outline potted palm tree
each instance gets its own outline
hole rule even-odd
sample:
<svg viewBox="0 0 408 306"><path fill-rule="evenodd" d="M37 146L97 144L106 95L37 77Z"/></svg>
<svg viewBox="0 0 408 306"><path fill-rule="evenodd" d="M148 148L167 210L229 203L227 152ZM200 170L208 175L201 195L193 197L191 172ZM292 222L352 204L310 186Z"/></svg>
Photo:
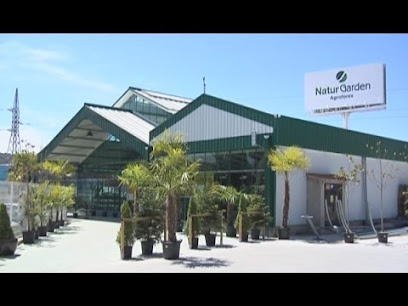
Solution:
<svg viewBox="0 0 408 306"><path fill-rule="evenodd" d="M32 194L30 186L30 182L32 182L39 168L39 163L36 154L25 149L21 152L14 155L11 170L9 173L9 181L23 182L26 186L24 195L22 197L23 201L22 205L23 209L24 222L26 226L27 230L22 232L23 236L23 242L29 244L34 243L35 234L34 229L35 213L35 209L34 205L32 201Z"/></svg>
<svg viewBox="0 0 408 306"><path fill-rule="evenodd" d="M153 252L153 245L160 242L163 231L164 202L162 197L157 193L155 193L153 187L146 187L141 191L139 199L138 210L134 212L135 217L142 218L134 224L135 228L135 238L141 240L142 255L151 255Z"/></svg>
<svg viewBox="0 0 408 306"><path fill-rule="evenodd" d="M11 227L9 216L7 212L7 208L5 204L1 202L0 207L0 256L9 256L14 255L16 250L18 242L16 237L15 239L14 233Z"/></svg>
<svg viewBox="0 0 408 306"><path fill-rule="evenodd" d="M61 185L64 178L70 176L75 173L76 167L67 160L61 159L56 161L48 160L44 161L41 165L41 169L47 172L55 180L55 184ZM64 226L64 205L59 206L55 207L56 216L56 220L54 226L58 228L60 225Z"/></svg>
<svg viewBox="0 0 408 306"><path fill-rule="evenodd" d="M302 149L296 146L290 146L283 150L278 148L271 150L268 155L268 162L270 163L272 171L275 171L279 174L283 175L285 184L284 201L283 206L281 227L278 230L278 235L279 239L289 239L290 233L290 228L288 227L289 215L290 192L289 179L291 174L297 170L305 170L309 168L310 162L305 153Z"/></svg>
<svg viewBox="0 0 408 306"><path fill-rule="evenodd" d="M47 236L47 225L48 215L49 193L49 181L45 180L42 184L35 188L33 196L33 203L35 204L36 208L36 213L39 219L39 225L38 229L39 233L39 236Z"/></svg>
<svg viewBox="0 0 408 306"><path fill-rule="evenodd" d="M149 165L144 162L140 162L136 163L129 163L125 168L118 177L120 183L119 186L125 185L127 188L127 190L133 193L133 211L137 211L137 203L138 195L142 188L146 186L150 186L154 183L151 171L149 168Z"/></svg>
<svg viewBox="0 0 408 306"><path fill-rule="evenodd" d="M121 230L118 231L117 237L116 241L119 245L121 253L121 259L126 260L126 259L130 259L132 255L132 250L135 239L133 222L125 222L124 225L124 247L122 252L121 243ZM130 206L128 202L129 201L123 201L123 202L120 209L121 211L121 220L133 217L132 216L132 214Z"/></svg>
<svg viewBox="0 0 408 306"><path fill-rule="evenodd" d="M243 192L239 192L238 203L238 212L234 224L237 229L240 230L240 225L243 232L239 232L239 238L240 242L248 242L248 232L251 226L251 224L249 216L247 211L248 203L248 199L249 199L247 194ZM240 223L240 218L241 220L241 226Z"/></svg>
<svg viewBox="0 0 408 306"><path fill-rule="evenodd" d="M184 231L187 235L189 240L189 245L190 249L197 249L198 247L200 229L199 225L200 225L199 219L196 217L192 217L190 216L198 214L198 205L197 200L194 196L194 195L189 198L189 202L187 214L187 221L184 226ZM192 233L190 233L190 222L192 222Z"/></svg>
<svg viewBox="0 0 408 306"><path fill-rule="evenodd" d="M221 194L221 198L225 200L227 204L226 209L226 221L227 225L226 230L226 236L229 237L236 237L237 230L234 226L234 221L236 216L235 211L235 203L238 201L239 193L233 186L223 186L220 188L224 191Z"/></svg>
<svg viewBox="0 0 408 306"><path fill-rule="evenodd" d="M260 232L261 228L265 227L267 223L271 220L268 208L265 203L263 196L256 194L249 194L249 203L247 210L251 225L251 229L250 231L251 235L251 239L255 240L259 240Z"/></svg>
<svg viewBox="0 0 408 306"><path fill-rule="evenodd" d="M153 149L151 153L151 168L155 183L156 191L165 196L166 210L166 219L165 232L163 244L163 257L166 259L179 259L179 253L181 240L178 240L176 235L177 227L177 218L176 214L177 210L176 206L178 202L176 201L177 195L184 195L188 196L192 194L193 187L195 183L194 178L199 172L200 164L198 161L190 162L187 157L187 150L186 145L181 134L173 135L165 131L161 137L153 140Z"/></svg>
<svg viewBox="0 0 408 306"><path fill-rule="evenodd" d="M199 226L200 230L204 235L206 242L206 246L215 246L216 239L217 233L220 229L221 221L221 217L218 203L224 191L223 187L217 183L210 180L204 184L198 185L194 192L193 197L197 202L198 208L200 213L207 215L199 218Z"/></svg>

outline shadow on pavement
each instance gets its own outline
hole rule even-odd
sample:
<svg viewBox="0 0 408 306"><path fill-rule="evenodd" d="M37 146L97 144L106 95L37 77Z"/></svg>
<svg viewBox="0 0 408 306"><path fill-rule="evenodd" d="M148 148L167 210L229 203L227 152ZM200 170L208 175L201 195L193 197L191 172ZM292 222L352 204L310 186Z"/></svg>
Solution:
<svg viewBox="0 0 408 306"><path fill-rule="evenodd" d="M215 245L215 248L225 248L227 249L234 248L237 246L233 245L224 244L222 245Z"/></svg>
<svg viewBox="0 0 408 306"><path fill-rule="evenodd" d="M5 256L0 257L0 263L0 267L3 266L5 265L1 263L2 262L4 262L8 260L12 260L17 258L21 256L20 254L13 254L15 255Z"/></svg>
<svg viewBox="0 0 408 306"><path fill-rule="evenodd" d="M163 253L154 253L151 255L143 255L141 254L136 257L132 257L132 259L130 260L141 261L149 259L161 258L162 260L163 256Z"/></svg>
<svg viewBox="0 0 408 306"><path fill-rule="evenodd" d="M193 249L191 250L205 251L209 251L212 249L210 247L202 246L198 246L198 248L197 249Z"/></svg>
<svg viewBox="0 0 408 306"><path fill-rule="evenodd" d="M207 258L187 257L180 257L179 259L173 262L173 264L178 265L183 265L188 268L207 267L225 267L230 265L230 263L224 260L213 258L211 257Z"/></svg>
<svg viewBox="0 0 408 306"><path fill-rule="evenodd" d="M26 244L22 243L21 246L18 247L24 249L31 247L46 247L50 248L51 247L55 247L56 245L54 242L57 240L51 236L46 236L48 237L40 237L40 239L34 241L36 242L32 244ZM52 233L50 234L56 234L54 233L56 232Z"/></svg>

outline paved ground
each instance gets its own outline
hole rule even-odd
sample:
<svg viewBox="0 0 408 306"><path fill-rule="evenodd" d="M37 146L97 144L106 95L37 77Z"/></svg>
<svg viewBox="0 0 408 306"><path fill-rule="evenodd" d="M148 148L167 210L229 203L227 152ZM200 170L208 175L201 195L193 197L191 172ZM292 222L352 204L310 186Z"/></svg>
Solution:
<svg viewBox="0 0 408 306"><path fill-rule="evenodd" d="M45 237L40 237L40 241L33 245L20 244L13 258L0 258L0 272L169 272L316 272L408 272L408 234L406 229L400 230L398 236L390 236L388 244L379 244L376 239L359 239L353 244L345 244L340 235L325 235L326 241L315 241L312 236L296 236L287 241L272 239L246 243L240 243L237 239L224 237L224 246L219 246L219 235L217 239L217 246L213 248L206 247L204 237L200 235L199 250L189 250L186 237L182 234L178 234L182 241L179 260L166 260L162 258L162 244L155 245L152 257L141 257L140 241L133 248L133 259L128 261L121 260L118 246L115 241L119 223L102 221L71 219L71 224Z"/></svg>

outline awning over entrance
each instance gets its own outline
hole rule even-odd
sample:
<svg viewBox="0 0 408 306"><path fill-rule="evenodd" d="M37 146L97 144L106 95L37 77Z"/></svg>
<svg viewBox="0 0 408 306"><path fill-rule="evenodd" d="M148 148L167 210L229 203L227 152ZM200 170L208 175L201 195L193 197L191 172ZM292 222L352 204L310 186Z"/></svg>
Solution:
<svg viewBox="0 0 408 306"><path fill-rule="evenodd" d="M148 156L149 133L155 126L155 124L128 110L121 109L86 103L81 109L43 150L40 151L38 155L41 161L47 159L51 160L66 159L73 163L81 163L87 159L95 150L111 137L113 137L139 153L143 156Z"/></svg>
<svg viewBox="0 0 408 306"><path fill-rule="evenodd" d="M338 178L333 174L324 174L310 173L306 173L307 178L312 178L320 180L334 180L341 181L344 179Z"/></svg>

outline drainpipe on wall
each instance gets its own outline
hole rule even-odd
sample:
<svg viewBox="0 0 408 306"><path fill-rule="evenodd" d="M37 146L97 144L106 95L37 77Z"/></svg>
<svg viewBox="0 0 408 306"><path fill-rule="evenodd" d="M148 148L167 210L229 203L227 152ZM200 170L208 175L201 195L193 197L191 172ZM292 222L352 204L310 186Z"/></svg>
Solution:
<svg viewBox="0 0 408 306"><path fill-rule="evenodd" d="M362 194L363 204L365 216L365 225L369 224L370 220L369 219L369 212L367 194L367 168L366 157L362 156L362 166L364 171L362 171Z"/></svg>

